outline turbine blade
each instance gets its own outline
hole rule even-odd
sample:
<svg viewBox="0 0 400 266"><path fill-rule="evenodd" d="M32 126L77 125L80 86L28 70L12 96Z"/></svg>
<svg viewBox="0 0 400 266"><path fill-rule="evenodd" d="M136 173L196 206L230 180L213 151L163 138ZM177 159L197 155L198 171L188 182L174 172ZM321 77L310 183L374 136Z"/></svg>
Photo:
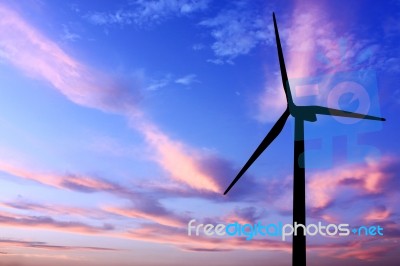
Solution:
<svg viewBox="0 0 400 266"><path fill-rule="evenodd" d="M364 119L382 121L386 121L386 119L384 118L369 115L346 111L326 107L318 106L312 106L311 108L314 113L317 114L328 115L344 117Z"/></svg>
<svg viewBox="0 0 400 266"><path fill-rule="evenodd" d="M224 193L225 196L230 190L247 170L262 153L274 140L280 133L282 130L290 113L289 112L288 107L274 125L260 144L240 171L235 178L231 183Z"/></svg>
<svg viewBox="0 0 400 266"><path fill-rule="evenodd" d="M288 76L287 73L285 64L284 59L281 43L279 35L278 28L275 16L275 13L273 13L273 18L275 33L277 47L278 51L278 55L280 67L282 82L286 97L287 103L291 105L292 103L293 105L293 101L290 89Z"/></svg>

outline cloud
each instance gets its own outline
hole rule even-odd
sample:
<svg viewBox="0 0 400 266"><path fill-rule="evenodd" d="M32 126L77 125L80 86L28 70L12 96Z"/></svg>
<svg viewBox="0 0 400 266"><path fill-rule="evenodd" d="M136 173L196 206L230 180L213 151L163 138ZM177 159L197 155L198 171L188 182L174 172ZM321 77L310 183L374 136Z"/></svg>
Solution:
<svg viewBox="0 0 400 266"><path fill-rule="evenodd" d="M189 85L193 84L194 83L198 83L199 81L197 79L197 75L193 74L188 74L190 75L187 75L183 77L176 79L175 82L176 83L188 86Z"/></svg>
<svg viewBox="0 0 400 266"><path fill-rule="evenodd" d="M20 178L34 181L42 184L61 189L66 189L85 193L100 192L109 192L115 194L122 195L130 197L134 197L135 193L115 183L86 175L79 175L68 173L68 174L46 173L30 169L20 165L18 163L2 160L0 160L0 171Z"/></svg>
<svg viewBox="0 0 400 266"><path fill-rule="evenodd" d="M100 247L86 246L75 246L53 245L46 243L48 242L36 241L14 240L10 239L0 239L0 246L9 247L23 247L34 248L50 250L59 250L66 251L73 250L94 251L102 252L113 251L119 251L119 249L107 248Z"/></svg>
<svg viewBox="0 0 400 266"><path fill-rule="evenodd" d="M158 90L167 86L171 83L171 75L166 75L164 78L160 79L155 79L151 81L150 80L150 84L146 87L146 90L153 91L154 91Z"/></svg>
<svg viewBox="0 0 400 266"><path fill-rule="evenodd" d="M229 223L230 222L237 222L241 224L256 224L257 222L261 217L261 213L259 213L255 207L248 207L240 208L238 207L234 209L234 211L227 215L223 220Z"/></svg>
<svg viewBox="0 0 400 266"><path fill-rule="evenodd" d="M66 25L63 25L63 30L62 39L66 40L67 41L71 41L73 42L81 38L81 36L76 33L71 32L70 28Z"/></svg>
<svg viewBox="0 0 400 266"><path fill-rule="evenodd" d="M248 242L244 237L220 237L214 236L206 237L202 234L196 236L194 231L190 237L186 228L174 228L166 226L150 224L145 224L141 228L124 233L122 237L156 243L171 244L183 250L205 252L203 251L214 252L220 252L234 250L253 250L292 252L292 246L290 241L285 242L277 239L261 238L255 238ZM365 261L376 260L383 257L398 246L395 241L370 240L354 241L337 241L337 239L326 239L325 243L320 243L316 244L312 243L308 244L308 250L314 252L320 257L324 258L329 257L343 259L350 258Z"/></svg>
<svg viewBox="0 0 400 266"><path fill-rule="evenodd" d="M46 205L22 201L0 203L0 206L10 207L15 209L35 211L42 213L43 212L54 215L61 215L65 214L72 215L76 215L98 219L103 219L110 218L108 214L114 214L126 217L144 219L142 220L173 226L181 226L189 218L183 215L179 215L166 208L157 200L153 198L157 191L146 190L144 191L126 189L118 184L87 176L79 175L69 175L47 174L35 173L30 170L18 167L8 165L3 162L0 165L0 170L14 176L35 181L52 187L85 193L106 192L118 197L129 199L131 202L131 206L125 208L108 206L102 208L102 210L80 208L65 206L60 206ZM174 194L169 194L170 197Z"/></svg>
<svg viewBox="0 0 400 266"><path fill-rule="evenodd" d="M222 65L229 62L231 64L232 64L234 63L230 60L223 60L219 58L214 58L216 59L209 59L205 60L209 63L211 63L217 65Z"/></svg>
<svg viewBox="0 0 400 266"><path fill-rule="evenodd" d="M46 81L52 85L74 103L88 107L94 108L109 112L128 112L132 114L137 114L136 104L137 102L136 89L101 72L87 67L68 55L55 43L43 35L27 23L17 14L2 4L0 7L0 15L2 18L0 21L0 54L6 61L10 63L30 77Z"/></svg>
<svg viewBox="0 0 400 266"><path fill-rule="evenodd" d="M385 206L380 206L375 208L365 215L365 217L363 218L367 223L372 222L377 222L386 220L390 217L391 213Z"/></svg>
<svg viewBox="0 0 400 266"><path fill-rule="evenodd" d="M177 77L174 81L172 74L168 74L163 77L164 78L150 80L148 85L146 86L146 90L151 91L156 91L160 89L168 86L173 82L177 84L185 85L186 86L190 85L194 83L198 83L199 82L196 77L198 77L194 74L189 74L185 76L178 78Z"/></svg>
<svg viewBox="0 0 400 266"><path fill-rule="evenodd" d="M103 226L94 226L79 222L69 221L68 222L55 220L53 218L46 216L37 216L17 215L7 212L2 211L0 214L0 224L5 227L14 227L35 228L68 232L72 232L82 234L96 234L108 232L113 230L115 228L109 224L103 224Z"/></svg>
<svg viewBox="0 0 400 266"><path fill-rule="evenodd" d="M107 213L95 209L78 207L67 206L54 204L42 204L25 200L18 200L16 201L9 201L0 203L0 206L10 208L27 211L31 211L43 214L44 213L53 216L59 216L63 215L72 216L77 216L96 219L97 220L107 219L110 217Z"/></svg>
<svg viewBox="0 0 400 266"><path fill-rule="evenodd" d="M352 189L353 191L359 193L352 193L355 197L359 197L363 195L380 195L386 191L387 182L393 179L393 175L387 172L398 159L390 157L386 157L378 161L368 158L365 164L353 165L342 167L337 167L332 170L324 171L313 174L308 182L307 187L311 202L311 208L322 209L327 208L335 199L340 192L345 189Z"/></svg>
<svg viewBox="0 0 400 266"><path fill-rule="evenodd" d="M192 186L189 178L184 181L180 181L170 175L171 181L177 181L168 183L162 182L145 184L143 188L154 192L161 197L166 198L199 198L209 200L216 203L237 202L245 203L246 202L254 203L262 199L270 204L287 205L289 200L284 192L291 190L292 186L292 177L288 176L284 178L278 178L274 176L261 176L257 177L247 173L242 177L237 185L233 187L231 191L226 195L222 194L240 170L241 165L236 165L231 161L225 159L217 154L206 152L202 152L200 156L192 157L192 164L196 165L197 169L206 176L212 179L215 185L220 190L215 190Z"/></svg>
<svg viewBox="0 0 400 266"><path fill-rule="evenodd" d="M199 51L204 49L205 47L205 45L201 43L197 43L193 45L192 48L194 51Z"/></svg>
<svg viewBox="0 0 400 266"><path fill-rule="evenodd" d="M165 208L158 200L162 198L173 198L180 197L179 190L173 189L170 191L160 188L144 187L140 188L139 183L135 189L128 189L116 183L107 181L100 178L77 174L71 174L61 175L56 173L48 174L33 171L9 162L0 161L0 170L6 173L20 178L34 181L42 184L60 189L70 190L83 193L92 193L105 192L120 198L128 199L131 203L129 207L104 206L102 210L53 205L44 205L20 200L15 202L6 202L0 203L0 206L9 207L16 209L33 211L55 215L75 215L94 218L95 219L105 219L110 218L110 214L140 219L146 222L150 222L163 224L171 226L181 226L190 218L185 215L177 214L169 209ZM200 196L202 191L207 191L207 187L202 187L191 190L188 185L184 190L185 195L191 197ZM196 190L201 191L196 194Z"/></svg>
<svg viewBox="0 0 400 266"><path fill-rule="evenodd" d="M255 47L260 44L272 42L272 31L265 23L265 19L259 10L251 9L245 4L237 4L232 8L223 10L216 16L202 21L198 24L212 30L210 35L214 38L214 42L211 47L218 58L210 62L219 64L226 60L229 62L237 56L247 54Z"/></svg>
<svg viewBox="0 0 400 266"><path fill-rule="evenodd" d="M205 237L203 234L198 236L194 235L189 236L188 233L187 228L175 228L166 226L150 224L146 224L139 228L122 234L121 237L138 240L143 240L149 242L175 245L183 250L194 251L216 251L239 250L256 250L279 251L290 252L291 248L291 243L278 240L264 239L253 239L250 241L245 240L245 237Z"/></svg>
<svg viewBox="0 0 400 266"><path fill-rule="evenodd" d="M79 175L75 175L69 174L64 178L60 179L61 181L61 186L72 190L90 193L92 192L105 191L124 191L123 188L113 183L95 178Z"/></svg>
<svg viewBox="0 0 400 266"><path fill-rule="evenodd" d="M211 30L211 35L214 41L211 47L216 57L207 60L207 62L218 64L233 64L233 59L240 55L248 54L254 48L259 44L270 43L272 39L272 27L265 24L264 13L264 6L259 6L255 7L249 4L242 2L235 2L213 17L202 20L197 24ZM94 25L104 26L115 25L127 25L146 26L160 23L172 17L179 17L201 12L207 10L209 6L209 0L200 0L196 1L188 0L162 0L148 1L139 0L132 1L130 5L112 12L89 12L83 17ZM196 51L204 49L205 44L194 44L192 49Z"/></svg>
<svg viewBox="0 0 400 266"><path fill-rule="evenodd" d="M215 177L206 174L197 162L202 156L199 152L191 148L179 141L173 140L163 132L154 124L146 121L140 123L136 123L135 128L141 132L150 146L155 150L156 154L153 159L164 169L169 173L169 177L176 181L195 189L215 192L219 192L220 188L216 182Z"/></svg>
<svg viewBox="0 0 400 266"><path fill-rule="evenodd" d="M315 247L315 248L320 254L320 256L327 257L332 257L342 259L350 259L348 258L356 259L364 261L373 261L382 258L389 252L395 249L398 246L395 243L386 241L355 241L353 242L349 242L344 244L329 248L329 246Z"/></svg>
<svg viewBox="0 0 400 266"><path fill-rule="evenodd" d="M157 224L179 228L185 225L189 219L189 216L179 215L167 209L158 202L154 201L149 202L149 199L144 199L140 203L133 206L125 207L116 207L108 206L101 208L107 212L125 217L144 220L142 221L147 222L157 223Z"/></svg>
<svg viewBox="0 0 400 266"><path fill-rule="evenodd" d="M137 0L130 2L130 5L126 6L122 9L119 9L113 12L89 12L84 17L93 24L102 26L115 24L120 25L137 25L141 26L155 23L159 23L173 16L184 16L207 9L209 0L200 0L196 1L188 0L155 0L149 1Z"/></svg>

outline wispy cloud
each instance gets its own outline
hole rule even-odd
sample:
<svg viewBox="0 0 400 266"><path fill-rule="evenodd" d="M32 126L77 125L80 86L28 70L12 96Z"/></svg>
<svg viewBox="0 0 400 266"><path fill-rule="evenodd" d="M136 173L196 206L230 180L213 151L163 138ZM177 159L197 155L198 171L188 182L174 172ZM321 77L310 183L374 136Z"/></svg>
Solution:
<svg viewBox="0 0 400 266"><path fill-rule="evenodd" d="M131 1L129 5L125 6L123 9L119 9L113 12L90 12L84 16L88 21L96 25L110 25L114 24L121 25L137 25L141 26L161 22L173 16L183 16L207 9L209 0L201 0L197 1L187 0L155 0L149 1L138 0L134 1Z"/></svg>
<svg viewBox="0 0 400 266"><path fill-rule="evenodd" d="M150 81L148 87L147 85L146 90L153 91L155 91L163 88L167 86L171 83L172 77L170 74L168 74L164 77L160 79L154 79Z"/></svg>
<svg viewBox="0 0 400 266"><path fill-rule="evenodd" d="M355 241L332 247L323 247L314 247L319 252L321 256L326 257L330 257L342 259L356 259L364 261L371 261L376 260L382 258L389 252L395 249L397 245L394 243L379 241Z"/></svg>
<svg viewBox="0 0 400 266"><path fill-rule="evenodd" d="M192 48L194 51L199 51L204 49L205 47L205 45L201 43L197 43L193 45Z"/></svg>
<svg viewBox="0 0 400 266"><path fill-rule="evenodd" d="M197 75L193 74L189 74L189 75L184 76L175 80L175 84L176 83L188 86L189 85L190 85L194 83L198 83L199 82L197 78Z"/></svg>
<svg viewBox="0 0 400 266"><path fill-rule="evenodd" d="M94 177L79 175L71 175L45 174L21 167L1 162L0 170L13 176L34 181L46 185L60 189L70 190L83 193L105 192L120 198L128 199L132 204L127 208L106 206L101 210L93 209L89 209L57 205L53 206L23 201L0 203L0 206L8 207L16 209L34 211L51 215L63 215L65 214L83 216L98 219L110 218L109 213L132 218L138 218L147 221L176 226L181 226L188 217L176 214L172 211L164 207L158 200L154 199L154 195L155 191L142 191L129 189L115 183Z"/></svg>
<svg viewBox="0 0 400 266"><path fill-rule="evenodd" d="M63 26L63 30L62 39L68 41L72 41L72 42L77 40L81 38L81 36L79 34L71 32L71 28L64 24Z"/></svg>
<svg viewBox="0 0 400 266"><path fill-rule="evenodd" d="M337 198L337 194L340 193L341 189L351 188L360 192L353 195L358 198L362 195L378 195L384 192L388 182L393 179L393 175L386 171L398 160L395 158L387 157L380 160L379 162L371 159L367 160L365 164L346 166L348 167L339 167L332 170L317 173L311 176L310 180L307 185L313 208L326 208L333 201Z"/></svg>
<svg viewBox="0 0 400 266"><path fill-rule="evenodd" d="M136 107L137 97L134 95L137 88L133 88L115 79L96 70L90 68L82 64L67 54L55 43L46 37L26 22L16 13L8 8L4 5L0 5L0 14L2 18L0 21L0 36L1 42L0 46L1 56L7 61L31 77L49 82L53 86L60 92L73 102L85 106L112 112L128 112L133 113L137 112Z"/></svg>
<svg viewBox="0 0 400 266"><path fill-rule="evenodd" d="M197 161L202 155L197 151L187 146L179 141L173 140L163 132L154 124L146 121L146 122L134 125L144 136L148 144L153 147L156 153L154 160L170 174L169 177L176 181L198 190L207 190L215 192L219 192L220 188L213 176L206 173L201 167Z"/></svg>
<svg viewBox="0 0 400 266"><path fill-rule="evenodd" d="M370 222L375 222L384 221L388 219L390 217L391 213L385 206L378 206L366 214L364 218L363 218L367 223Z"/></svg>
<svg viewBox="0 0 400 266"><path fill-rule="evenodd" d="M215 251L240 250L256 250L279 251L289 252L291 249L291 244L287 242L277 240L265 239L254 239L250 241L245 240L245 236L241 238L237 237L228 238L222 237L205 237L204 235L196 236L188 236L187 228L175 228L166 226L150 224L147 224L138 229L126 232L122 236L130 239L150 241L155 243L172 244L184 250L195 251Z"/></svg>
<svg viewBox="0 0 400 266"><path fill-rule="evenodd" d="M184 227L189 219L189 217L184 215L179 215L167 209L158 202L153 200L145 199L134 206L124 207L119 207L107 206L103 207L103 210L108 212L114 214L129 218L139 219L143 222L149 222L178 228L180 227Z"/></svg>
<svg viewBox="0 0 400 266"><path fill-rule="evenodd" d="M72 206L67 206L56 204L42 204L35 202L24 200L18 200L16 201L9 201L0 203L0 206L8 208L33 212L50 215L51 216L56 216L54 215L61 216L65 215L72 216L76 216L96 219L99 220L109 218L109 215L102 211L91 208L78 207Z"/></svg>
<svg viewBox="0 0 400 266"><path fill-rule="evenodd" d="M146 85L146 90L151 91L156 91L169 86L173 85L173 83L179 84L181 85L188 86L194 83L199 83L199 81L196 74L188 74L184 76L178 78L174 78L173 74L168 74L163 77L159 79L153 79L149 81L147 87Z"/></svg>
<svg viewBox="0 0 400 266"><path fill-rule="evenodd" d="M272 39L272 28L266 24L262 8L258 9L244 3L236 3L232 8L223 10L213 18L206 19L200 22L199 25L209 28L211 31L211 35L214 39L214 42L211 47L216 55L217 59L211 59L210 62L221 64L224 62L232 62L232 59L240 55L248 54L253 48L260 44L266 43L270 43Z"/></svg>
<svg viewBox="0 0 400 266"><path fill-rule="evenodd" d="M100 247L86 246L75 246L57 245L53 245L46 242L40 241L30 241L20 240L4 239L0 239L0 246L7 247L23 247L34 248L50 250L60 250L64 251L71 250L97 251L100 252L115 251L119 251L119 249L107 248Z"/></svg>
<svg viewBox="0 0 400 266"><path fill-rule="evenodd" d="M82 192L90 193L91 192L105 191L118 192L130 194L123 188L117 184L97 178L86 175L79 175L68 173L68 174L46 173L38 171L33 170L20 165L14 162L0 161L0 171L4 172L11 175L24 179L31 180L39 183L57 188L66 189Z"/></svg>
<svg viewBox="0 0 400 266"><path fill-rule="evenodd" d="M228 238L196 236L188 236L186 228L174 228L166 226L150 224L147 224L138 229L126 232L121 236L137 240L143 240L158 243L171 244L184 250L193 251L212 251L216 252L234 250L254 250L291 252L291 243L282 241L276 239L260 238L256 238L251 241L246 241L244 237L228 237ZM343 241L331 243L328 241L322 244L308 244L309 250L317 253L319 257L326 258L326 257L341 258L341 259L348 258L356 259L364 261L375 260L383 257L397 246L396 241L375 241L363 240L361 241Z"/></svg>
<svg viewBox="0 0 400 266"><path fill-rule="evenodd" d="M208 59L207 62L218 64L233 64L233 59L240 55L248 54L254 48L260 44L272 42L272 27L265 23L264 14L264 6L248 4L244 2L229 3L227 8L217 14L216 16L201 20L198 24L210 30L214 41L211 46L216 58ZM185 16L207 10L210 0L201 0L197 1L187 0L163 0L147 1L137 0L126 6L113 12L89 12L83 17L93 24L102 26L115 25L127 25L146 26L162 22L172 17L176 17ZM197 51L205 48L206 44L193 44L193 50Z"/></svg>
<svg viewBox="0 0 400 266"><path fill-rule="evenodd" d="M103 224L103 226L95 226L86 224L81 222L69 221L64 221L56 220L48 216L40 216L18 215L7 212L1 211L0 214L0 224L5 227L16 227L33 228L37 228L51 230L71 232L82 234L96 234L108 232L112 231L115 228L109 224Z"/></svg>

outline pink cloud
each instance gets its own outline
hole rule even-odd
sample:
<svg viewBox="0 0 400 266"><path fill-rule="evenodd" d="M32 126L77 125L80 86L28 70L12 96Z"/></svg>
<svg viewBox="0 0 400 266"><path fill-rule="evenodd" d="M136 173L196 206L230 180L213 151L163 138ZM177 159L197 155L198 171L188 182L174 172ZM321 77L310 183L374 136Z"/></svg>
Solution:
<svg viewBox="0 0 400 266"><path fill-rule="evenodd" d="M347 243L340 245L336 245L332 247L326 246L313 247L313 249L318 250L321 256L326 257L332 257L342 259L356 259L366 261L371 261L376 260L385 256L389 252L393 250L397 246L394 242L380 241L375 241L371 242L365 241L359 241L355 242Z"/></svg>
<svg viewBox="0 0 400 266"><path fill-rule="evenodd" d="M150 194L145 194L128 206L122 207L111 206L107 205L100 208L106 212L129 218L131 221L131 218L135 219L138 223L145 222L149 222L167 226L179 228L185 226L187 222L190 218L184 213L177 213L167 208Z"/></svg>
<svg viewBox="0 0 400 266"><path fill-rule="evenodd" d="M46 185L61 189L68 189L72 190L85 192L104 191L112 191L122 193L129 193L119 186L110 182L84 175L79 175L67 174L63 175L43 172L35 170L29 169L14 162L0 160L0 171L4 172L11 175L24 179L30 180Z"/></svg>
<svg viewBox="0 0 400 266"><path fill-rule="evenodd" d="M31 26L15 12L1 4L0 7L0 54L3 58L30 77L46 81L73 102L85 106L113 112L129 112L136 115L138 111L134 107L134 100L127 87L111 78L110 76L88 67L71 57L66 53L55 43Z"/></svg>
<svg viewBox="0 0 400 266"><path fill-rule="evenodd" d="M366 194L374 194L383 193L385 182L392 175L385 170L397 160L391 157L385 157L378 161L368 158L364 164L352 165L342 167L338 167L331 170L315 173L309 179L307 186L311 208L325 208L334 200L339 191L345 186Z"/></svg>
<svg viewBox="0 0 400 266"><path fill-rule="evenodd" d="M221 189L216 181L214 176L207 174L201 167L199 163L202 157L202 154L179 141L173 140L163 132L155 125L147 121L143 121L142 123L137 124L137 128L144 136L147 142L156 152L154 160L158 162L161 167L168 172L173 180L186 185L194 189L214 192L219 193Z"/></svg>
<svg viewBox="0 0 400 266"><path fill-rule="evenodd" d="M269 251L280 251L290 253L292 250L290 241L285 242L278 239L266 239L258 238L248 241L241 237L205 237L204 235L196 236L188 236L185 228L173 228L166 226L162 226L151 224L147 224L138 229L132 230L122 234L121 237L125 237L131 239L157 243L168 244L173 245L184 250L197 251L217 251L240 250L247 250L254 251L258 250ZM368 240L356 241L348 241L346 242L330 239L333 243L326 242L321 244L308 244L308 251L314 252L319 256L323 258L330 257L341 259L347 259L351 258L365 261L374 260L381 258L396 247L396 241L383 241L377 240L372 242Z"/></svg>
<svg viewBox="0 0 400 266"><path fill-rule="evenodd" d="M255 239L248 241L243 237L205 237L204 235L194 236L195 235L189 236L186 228L176 228L165 226L151 224L147 224L138 229L132 230L122 234L121 237L155 243L170 244L176 246L184 250L199 251L216 251L239 250L257 250L278 251L291 252L291 243L278 240L264 239Z"/></svg>
<svg viewBox="0 0 400 266"><path fill-rule="evenodd" d="M391 213L390 211L385 208L374 208L374 209L370 211L365 215L364 220L367 222L375 222L387 220L390 217Z"/></svg>
<svg viewBox="0 0 400 266"><path fill-rule="evenodd" d="M57 206L36 204L25 202L17 202L1 203L2 206L19 209L36 211L57 214L59 215L65 213L96 217L96 219L106 217L110 214L119 215L124 217L141 219L147 222L153 222L165 225L178 227L183 225L189 218L183 215L179 215L170 210L165 208L158 200L153 200L153 193L157 193L154 191L147 191L129 190L115 183L85 175L77 174L44 173L23 167L16 163L3 161L0 160L0 171L4 172L19 178L30 180L59 189L69 190L86 193L99 192L106 192L118 197L127 198L134 204L128 208L114 207L108 206L103 208L103 211L99 211L65 206Z"/></svg>
<svg viewBox="0 0 400 266"><path fill-rule="evenodd" d="M0 246L9 248L10 247L24 247L41 249L52 250L61 250L65 251L74 250L95 251L103 252L106 251L118 251L118 249L106 248L99 247L85 246L72 246L56 245L52 245L45 242L39 241L14 240L8 239L0 239Z"/></svg>
<svg viewBox="0 0 400 266"><path fill-rule="evenodd" d="M58 215L78 216L80 217L91 218L100 220L109 218L108 214L102 211L94 209L88 208L69 206L54 204L43 204L19 200L19 201L0 202L0 206L2 207L15 209L28 211L32 211L37 212L42 214L44 213L51 216Z"/></svg>
<svg viewBox="0 0 400 266"><path fill-rule="evenodd" d="M51 230L67 232L72 232L82 234L97 234L109 232L113 227L105 224L101 227L89 225L80 222L76 222L68 221L69 222L54 220L53 218L45 216L35 216L19 215L7 212L2 211L0 214L0 224L4 227L14 227L31 228L35 228Z"/></svg>

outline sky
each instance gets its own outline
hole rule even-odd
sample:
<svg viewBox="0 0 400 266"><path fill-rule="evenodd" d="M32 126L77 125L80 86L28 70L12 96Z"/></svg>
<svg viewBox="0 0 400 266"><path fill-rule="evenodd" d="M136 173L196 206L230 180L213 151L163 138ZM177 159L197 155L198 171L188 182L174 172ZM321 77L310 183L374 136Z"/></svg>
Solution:
<svg viewBox="0 0 400 266"><path fill-rule="evenodd" d="M0 266L28 265L141 265L146 266L189 265L291 265L291 241L271 236L248 240L243 236L188 236L188 223L195 218L195 224L264 223L292 223L293 155L294 122L290 116L282 132L227 195L222 194L243 165L283 112L286 105L281 80L271 13L276 15L294 102L299 105L319 105L384 117L385 122L319 116L316 123L305 123L307 223L349 224L351 229L361 226L382 226L384 235L307 236L307 265L397 265L400 258L400 219L399 200L400 144L398 140L400 101L400 1L284 1L142 0L92 1L0 0Z"/></svg>

